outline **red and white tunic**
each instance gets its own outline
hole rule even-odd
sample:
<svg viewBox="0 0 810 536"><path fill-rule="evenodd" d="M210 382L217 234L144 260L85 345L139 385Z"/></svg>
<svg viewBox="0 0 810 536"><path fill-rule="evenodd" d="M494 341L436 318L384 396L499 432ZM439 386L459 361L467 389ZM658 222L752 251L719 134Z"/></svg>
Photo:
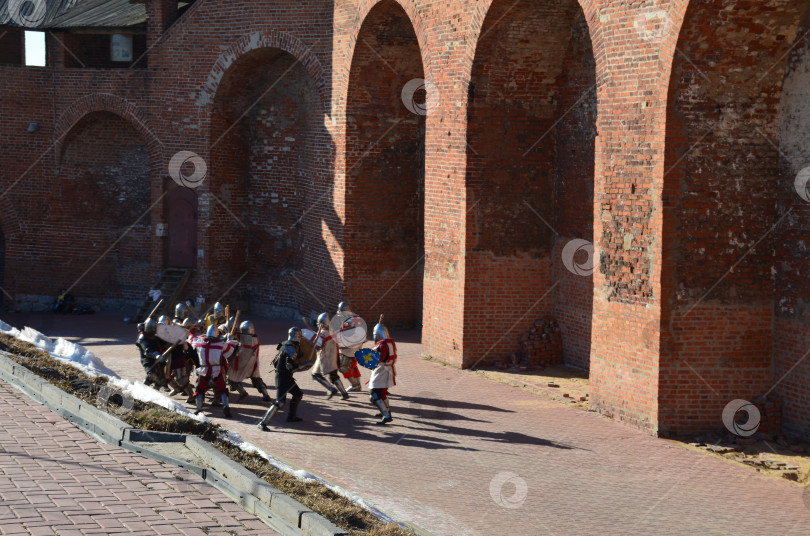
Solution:
<svg viewBox="0 0 810 536"><path fill-rule="evenodd" d="M258 337L248 334L240 334L239 339L241 344L239 352L235 352L229 361L228 380L234 382L241 382L248 378L257 377L261 377L259 370L259 350L260 346Z"/></svg>
<svg viewBox="0 0 810 536"><path fill-rule="evenodd" d="M395 377L395 364L397 357L396 346L394 340L389 338L380 341L373 349L380 354L380 360L378 364L372 372L369 382L369 389L389 388L396 384Z"/></svg>
<svg viewBox="0 0 810 536"><path fill-rule="evenodd" d="M230 357L238 344L234 341L224 341L216 339L209 340L205 337L196 337L190 334L188 342L197 353L199 357L200 367L196 369L198 375L203 376L218 377L222 372L222 359Z"/></svg>
<svg viewBox="0 0 810 536"><path fill-rule="evenodd" d="M313 375L317 374L324 375L329 374L338 370L338 359L339 349L335 334L328 326L321 329L321 336L319 341L321 345L318 349L318 356L314 365L311 371Z"/></svg>

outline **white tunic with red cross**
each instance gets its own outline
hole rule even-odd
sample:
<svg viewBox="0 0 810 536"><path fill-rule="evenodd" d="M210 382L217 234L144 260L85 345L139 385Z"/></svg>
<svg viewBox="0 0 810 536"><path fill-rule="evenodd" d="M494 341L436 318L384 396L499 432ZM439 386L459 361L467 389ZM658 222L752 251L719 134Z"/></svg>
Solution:
<svg viewBox="0 0 810 536"><path fill-rule="evenodd" d="M397 356L396 346L394 340L389 338L379 341L374 348L380 355L380 361L373 371L369 381L369 389L389 388L396 384L395 377L395 364Z"/></svg>
<svg viewBox="0 0 810 536"><path fill-rule="evenodd" d="M209 339L206 337L196 337L190 334L188 342L197 353L199 357L200 367L196 369L198 375L203 376L218 377L222 372L222 364L223 358L227 359L234 351L237 346L236 341L225 341L217 339Z"/></svg>

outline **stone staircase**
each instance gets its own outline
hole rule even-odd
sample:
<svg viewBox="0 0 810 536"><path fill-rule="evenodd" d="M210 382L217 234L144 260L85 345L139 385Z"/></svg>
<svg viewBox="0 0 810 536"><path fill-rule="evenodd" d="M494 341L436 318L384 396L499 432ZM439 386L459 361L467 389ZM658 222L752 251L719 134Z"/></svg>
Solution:
<svg viewBox="0 0 810 536"><path fill-rule="evenodd" d="M180 268L165 268L161 274L160 278L156 286L151 288L160 290L161 297L164 301L161 307L155 313L155 317L165 314L173 313L173 308L181 295L192 274L192 269ZM151 297L147 297L135 317L132 318L133 322L143 322L147 316L157 304Z"/></svg>

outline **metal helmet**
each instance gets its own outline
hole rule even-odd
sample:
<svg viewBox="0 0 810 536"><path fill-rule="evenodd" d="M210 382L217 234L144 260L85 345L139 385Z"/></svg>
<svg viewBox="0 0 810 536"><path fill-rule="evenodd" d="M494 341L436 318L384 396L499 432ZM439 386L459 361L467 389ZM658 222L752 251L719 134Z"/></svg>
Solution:
<svg viewBox="0 0 810 536"><path fill-rule="evenodd" d="M293 327L288 330L288 338L287 340L292 342L295 341L300 341L301 337L301 332L298 327Z"/></svg>
<svg viewBox="0 0 810 536"><path fill-rule="evenodd" d="M239 333L246 334L255 335L255 329L253 324L250 320L245 320L240 324L239 329Z"/></svg>
<svg viewBox="0 0 810 536"><path fill-rule="evenodd" d="M182 327L183 327L190 330L193 325L193 323L191 319L191 318L186 317L182 322Z"/></svg>
<svg viewBox="0 0 810 536"><path fill-rule="evenodd" d="M338 313L343 312L351 312L351 308L348 302L344 301L341 301L338 306L338 310L337 311Z"/></svg>
<svg viewBox="0 0 810 536"><path fill-rule="evenodd" d="M318 316L317 323L323 327L327 327L329 324L329 320L328 313L324 312Z"/></svg>
<svg viewBox="0 0 810 536"><path fill-rule="evenodd" d="M164 314L160 316L157 322L158 324L162 324L166 325L170 323L170 320L168 316Z"/></svg>
<svg viewBox="0 0 810 536"><path fill-rule="evenodd" d="M387 328L381 323L377 323L373 329L373 337L375 342L379 342L381 340L389 338L389 334Z"/></svg>
<svg viewBox="0 0 810 536"><path fill-rule="evenodd" d="M156 334L157 328L157 324L154 319L150 317L144 323L144 333L149 334L147 335L152 335Z"/></svg>
<svg viewBox="0 0 810 536"><path fill-rule="evenodd" d="M175 318L183 319L188 318L189 315L187 306L183 303L178 303L175 308Z"/></svg>
<svg viewBox="0 0 810 536"><path fill-rule="evenodd" d="M219 335L219 330L217 326L213 324L208 327L208 328L206 332L206 337L211 338L217 338Z"/></svg>
<svg viewBox="0 0 810 536"><path fill-rule="evenodd" d="M224 308L220 302L216 302L213 307L213 311L216 316L219 316L224 315Z"/></svg>

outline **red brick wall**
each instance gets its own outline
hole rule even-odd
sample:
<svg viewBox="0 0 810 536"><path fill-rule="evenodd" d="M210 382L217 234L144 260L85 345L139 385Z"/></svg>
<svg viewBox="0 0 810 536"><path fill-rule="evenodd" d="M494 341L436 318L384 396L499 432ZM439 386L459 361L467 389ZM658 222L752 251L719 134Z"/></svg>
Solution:
<svg viewBox="0 0 810 536"><path fill-rule="evenodd" d="M364 20L353 54L346 106L346 209L345 218L346 256L344 277L347 297L357 312L368 319L377 319L382 313L390 326L419 326L422 319L424 176L425 147L424 142L425 116L408 109L402 97L403 88L412 80L425 78L417 38L406 12L394 0L388 0L377 5ZM425 90L414 94L417 104L425 103Z"/></svg>
<svg viewBox="0 0 810 536"><path fill-rule="evenodd" d="M139 300L148 290L150 236L149 227L150 172L149 155L143 140L127 121L109 112L98 112L87 116L74 127L63 142L58 174L43 184L36 220L29 223L36 238L27 244L28 254L23 253L18 261L28 258L32 261L26 270L15 271L12 280L16 293L54 295L64 288L69 288L74 296L95 301L102 299Z"/></svg>
<svg viewBox="0 0 810 536"><path fill-rule="evenodd" d="M734 398L751 399L767 391L771 382L773 276L772 272L773 244L770 231L778 219L775 212L778 152L774 142L785 56L796 34L803 2L787 2L777 11L763 11L761 4L738 5L730 12L725 1L698 3L688 11L682 26L670 84L667 123L667 145L664 182L664 250L663 279L664 324L670 331L674 344L661 355L660 383L661 430L686 431L718 427L724 405ZM755 31L739 32L739 28L750 28Z"/></svg>

